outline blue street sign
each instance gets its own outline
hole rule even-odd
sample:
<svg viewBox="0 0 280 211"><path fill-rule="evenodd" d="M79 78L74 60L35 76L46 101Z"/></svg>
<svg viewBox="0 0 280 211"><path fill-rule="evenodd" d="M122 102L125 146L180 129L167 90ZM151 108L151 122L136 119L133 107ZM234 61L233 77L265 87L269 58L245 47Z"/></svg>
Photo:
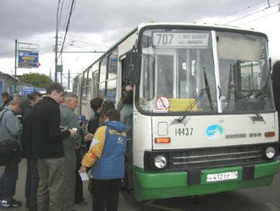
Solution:
<svg viewBox="0 0 280 211"><path fill-rule="evenodd" d="M38 57L38 52L26 51L19 51L18 56L18 67L21 68L37 68L39 66Z"/></svg>

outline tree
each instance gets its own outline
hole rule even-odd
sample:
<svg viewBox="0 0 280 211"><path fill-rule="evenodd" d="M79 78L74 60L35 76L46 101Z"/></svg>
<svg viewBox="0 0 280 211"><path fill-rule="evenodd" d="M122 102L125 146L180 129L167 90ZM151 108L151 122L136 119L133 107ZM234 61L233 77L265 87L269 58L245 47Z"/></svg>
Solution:
<svg viewBox="0 0 280 211"><path fill-rule="evenodd" d="M45 89L49 83L53 82L51 78L48 76L44 74L34 73L30 73L28 74L23 74L21 78L20 76L20 81L26 83L30 84L35 87L42 88L44 88Z"/></svg>

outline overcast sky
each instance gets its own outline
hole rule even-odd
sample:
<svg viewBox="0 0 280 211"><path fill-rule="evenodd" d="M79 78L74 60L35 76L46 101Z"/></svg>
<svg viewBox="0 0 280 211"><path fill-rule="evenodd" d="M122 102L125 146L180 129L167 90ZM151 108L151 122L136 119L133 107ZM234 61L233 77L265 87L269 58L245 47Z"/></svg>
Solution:
<svg viewBox="0 0 280 211"><path fill-rule="evenodd" d="M270 43L269 45L270 55L273 59L280 59L279 25L280 19L278 4L280 0L218 0L214 1L206 0L105 0L76 0L67 36L65 51L102 51L106 50L128 32L139 24L152 21L155 22L180 22L184 23L199 22L217 23L222 24L226 23L232 25L253 28L257 29L268 34ZM54 71L54 53L57 5L59 0L0 0L0 71L14 75L14 70L15 38L20 42L39 44L39 61L42 65L38 68L28 69L18 68L17 75L32 72L44 73L48 75L51 71L53 77ZM63 54L63 64L65 74L70 69L72 78L95 60L101 54L77 54ZM61 11L59 30L59 43L62 43L72 0L61 0ZM266 8L270 5L270 9Z"/></svg>

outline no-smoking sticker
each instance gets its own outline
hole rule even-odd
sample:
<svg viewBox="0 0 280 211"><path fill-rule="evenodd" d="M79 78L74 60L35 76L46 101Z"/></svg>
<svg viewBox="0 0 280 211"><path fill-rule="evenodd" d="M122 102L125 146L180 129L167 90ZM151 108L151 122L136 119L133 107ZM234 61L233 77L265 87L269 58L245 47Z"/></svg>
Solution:
<svg viewBox="0 0 280 211"><path fill-rule="evenodd" d="M169 106L170 108L170 103L169 99L165 96L161 96L157 98L154 111L157 112L168 112Z"/></svg>

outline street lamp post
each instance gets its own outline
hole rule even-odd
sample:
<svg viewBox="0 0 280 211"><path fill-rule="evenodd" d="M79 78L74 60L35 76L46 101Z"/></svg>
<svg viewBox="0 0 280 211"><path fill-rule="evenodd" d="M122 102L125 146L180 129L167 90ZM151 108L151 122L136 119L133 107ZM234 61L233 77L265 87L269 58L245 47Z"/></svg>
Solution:
<svg viewBox="0 0 280 211"><path fill-rule="evenodd" d="M17 73L17 58L18 54L17 56L18 51L17 53L18 49L17 45L18 43L16 38L15 43L15 65L14 69L15 67L14 78L15 76L14 81L14 95L17 95L17 81L16 77Z"/></svg>
<svg viewBox="0 0 280 211"><path fill-rule="evenodd" d="M57 62L58 60L57 55L58 39L58 16L59 10L60 0L58 0L57 12L56 19L56 29L55 44L55 82L57 82Z"/></svg>

